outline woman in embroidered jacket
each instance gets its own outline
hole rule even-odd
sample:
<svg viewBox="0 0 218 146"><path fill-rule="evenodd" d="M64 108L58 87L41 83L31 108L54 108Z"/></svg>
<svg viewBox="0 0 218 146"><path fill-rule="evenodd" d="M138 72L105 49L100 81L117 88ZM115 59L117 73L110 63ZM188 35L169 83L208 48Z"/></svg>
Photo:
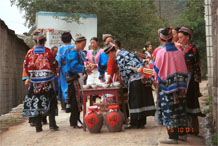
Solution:
<svg viewBox="0 0 218 146"><path fill-rule="evenodd" d="M164 48L158 51L155 61L154 69L155 73L155 79L158 83L158 111L158 120L159 124L166 126L168 131L169 139L160 141L161 143L165 143L174 144L178 143L179 134L181 134L180 139L186 139L186 134L184 131L186 130L187 124L186 104L185 92L187 81L187 69L184 58L183 53L175 47L174 43L171 43L172 39L172 29L167 27L166 28L160 29L159 38L163 42Z"/></svg>
<svg viewBox="0 0 218 146"><path fill-rule="evenodd" d="M198 98L200 93L199 88L199 83L201 80L200 60L200 58L198 50L192 42L191 43L192 32L189 28L185 27L181 27L179 31L178 38L179 36L179 42L181 43L183 52L185 56L186 66L187 64L189 78L188 82L187 97L187 111L189 118L190 127L194 130L190 133L198 136L199 130L198 116L205 116L205 115L201 113L199 102Z"/></svg>
<svg viewBox="0 0 218 146"><path fill-rule="evenodd" d="M38 132L42 131L42 126L41 121L43 116L44 116L49 113L49 125L50 129L52 129L57 130L58 128L55 121L55 111L57 108L57 100L55 95L54 80L56 74L56 70L57 66L55 59L50 49L45 47L44 47L46 40L46 39L42 32L38 31L36 31L33 35L34 40L35 42L35 46L27 52L27 54L25 58L23 68L24 66L23 73L23 80L25 80L25 83L28 87L29 85L28 90L24 103L23 116L26 117L33 117L34 122L36 127L36 132Z"/></svg>
<svg viewBox="0 0 218 146"><path fill-rule="evenodd" d="M103 51L104 50L98 47L98 42L99 44L98 38L94 37L93 38L92 37L90 41L92 48L92 50L88 50L87 55L88 60L87 64L91 64L93 67L94 68L91 74L88 75L87 84L91 84L89 85L93 84L98 83L100 82L99 78L98 65L99 57Z"/></svg>
<svg viewBox="0 0 218 146"><path fill-rule="evenodd" d="M144 65L137 55L131 52L127 51L123 49L121 50L117 50L114 44L110 43L106 46L105 47L104 52L110 57L111 57L116 60L119 70L121 74L121 78L124 85L124 86L128 88L129 96L128 103L129 101L129 109L130 117L131 121L129 126L125 127L126 129L139 128L143 128L146 123L146 116L153 116L155 112L155 108L154 103L153 96L149 94L148 89L142 84L141 80L142 74L134 71L129 68L131 67L140 68Z"/></svg>

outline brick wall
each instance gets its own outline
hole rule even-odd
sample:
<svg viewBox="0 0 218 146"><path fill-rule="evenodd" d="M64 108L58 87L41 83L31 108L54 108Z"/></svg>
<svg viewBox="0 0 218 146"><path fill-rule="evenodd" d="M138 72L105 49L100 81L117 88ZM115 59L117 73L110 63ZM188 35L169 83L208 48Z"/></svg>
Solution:
<svg viewBox="0 0 218 146"><path fill-rule="evenodd" d="M8 28L2 20L0 20L0 115L8 112L14 107L23 102L24 97L26 92L26 89L22 80L21 81L22 73L22 66L24 58L28 49L29 49L27 45L25 44L23 40L19 39L12 30L8 29Z"/></svg>

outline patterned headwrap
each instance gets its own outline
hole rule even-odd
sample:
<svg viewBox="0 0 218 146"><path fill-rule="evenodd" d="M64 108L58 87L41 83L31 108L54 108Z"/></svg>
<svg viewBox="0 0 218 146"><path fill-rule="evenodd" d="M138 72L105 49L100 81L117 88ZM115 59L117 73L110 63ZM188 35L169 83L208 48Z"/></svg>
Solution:
<svg viewBox="0 0 218 146"><path fill-rule="evenodd" d="M38 41L43 39L46 38L46 35L44 31L42 30L44 29L39 29L35 31L34 31L32 35L33 35L33 39L37 41L38 43Z"/></svg>
<svg viewBox="0 0 218 146"><path fill-rule="evenodd" d="M191 29L188 28L183 26L183 28L182 26L179 30L179 32L185 32L189 34L190 36L191 37L192 37L192 33Z"/></svg>
<svg viewBox="0 0 218 146"><path fill-rule="evenodd" d="M84 36L79 33L75 35L75 42L83 41L86 40L85 36Z"/></svg>
<svg viewBox="0 0 218 146"><path fill-rule="evenodd" d="M112 35L110 34L103 34L102 40L105 41L108 37L112 37Z"/></svg>
<svg viewBox="0 0 218 146"><path fill-rule="evenodd" d="M167 35L162 33L163 29L164 30L168 28L161 28L158 30L159 36L160 38L166 41L171 39L173 37L172 32L172 28L169 28L169 30L167 34Z"/></svg>
<svg viewBox="0 0 218 146"><path fill-rule="evenodd" d="M110 42L110 44L109 42L106 46L105 44L104 50L105 54L107 54L111 51L114 46L115 48L115 44L114 44Z"/></svg>

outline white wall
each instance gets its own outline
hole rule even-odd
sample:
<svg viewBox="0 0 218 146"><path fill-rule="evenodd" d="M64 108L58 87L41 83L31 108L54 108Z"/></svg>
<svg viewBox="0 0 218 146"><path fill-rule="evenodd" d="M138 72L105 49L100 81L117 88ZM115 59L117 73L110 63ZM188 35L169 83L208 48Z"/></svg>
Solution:
<svg viewBox="0 0 218 146"><path fill-rule="evenodd" d="M95 15L86 15L80 14L80 24L76 23L78 22L72 22L68 23L65 21L60 19L68 17L69 15L65 13L49 12L45 12L41 11L37 13L36 18L36 25L37 29L51 29L63 31L70 31L73 37L78 33L80 33L86 37L87 39L87 44L85 49L87 49L90 44L90 39L97 36L97 16ZM46 46L50 48L51 48L49 40L50 40L50 35L51 34L47 33L47 41ZM59 44L58 44L56 45L61 45Z"/></svg>

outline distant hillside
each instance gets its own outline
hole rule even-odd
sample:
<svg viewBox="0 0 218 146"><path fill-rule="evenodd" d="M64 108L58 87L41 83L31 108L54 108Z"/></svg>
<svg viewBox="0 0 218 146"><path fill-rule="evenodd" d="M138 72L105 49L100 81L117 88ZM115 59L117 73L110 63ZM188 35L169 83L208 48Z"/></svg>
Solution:
<svg viewBox="0 0 218 146"><path fill-rule="evenodd" d="M154 3L157 9L157 14L168 21L171 24L173 24L179 16L183 13L185 9L185 5L188 0L155 0L155 2Z"/></svg>

